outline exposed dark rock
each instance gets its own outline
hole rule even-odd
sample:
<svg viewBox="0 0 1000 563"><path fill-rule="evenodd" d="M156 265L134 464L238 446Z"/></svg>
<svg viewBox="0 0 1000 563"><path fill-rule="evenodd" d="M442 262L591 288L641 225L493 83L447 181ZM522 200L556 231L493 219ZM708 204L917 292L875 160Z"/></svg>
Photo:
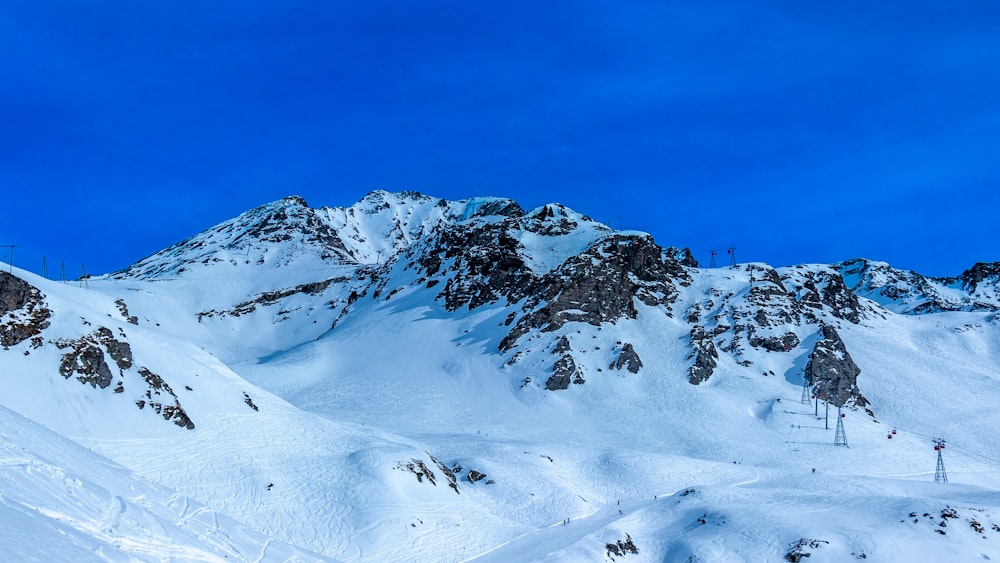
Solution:
<svg viewBox="0 0 1000 563"><path fill-rule="evenodd" d="M195 426L179 403L176 395L165 381L158 375L144 367L139 367L138 372L146 382L148 386L145 396L147 400L142 402L147 404L158 414L168 421L172 421L178 426L188 429L194 429ZM173 404L165 404L165 401L170 401L172 398ZM165 399L160 397L166 395Z"/></svg>
<svg viewBox="0 0 1000 563"><path fill-rule="evenodd" d="M456 494L460 494L457 479L456 472L430 454L428 454L433 463L441 470L448 482L448 486L454 490Z"/></svg>
<svg viewBox="0 0 1000 563"><path fill-rule="evenodd" d="M566 208L559 204L550 204L539 208L537 212L525 215L519 222L520 228L538 234L549 236L563 235L572 232L579 224L570 218ZM582 217L586 220L591 220L587 217Z"/></svg>
<svg viewBox="0 0 1000 563"><path fill-rule="evenodd" d="M518 203L512 200L506 199L497 199L488 202L477 209L471 216L474 217L482 217L494 215L504 216L514 218L522 217L525 213Z"/></svg>
<svg viewBox="0 0 1000 563"><path fill-rule="evenodd" d="M133 358L131 348L129 343L115 339L113 333L108 329L104 327L99 327L94 334L98 342L105 348L112 359L121 370L130 369L133 364Z"/></svg>
<svg viewBox="0 0 1000 563"><path fill-rule="evenodd" d="M616 556L620 557L627 554L638 554L639 550L628 533L624 540L619 540L615 543L607 543L605 547L607 556L613 561L615 561L614 557Z"/></svg>
<svg viewBox="0 0 1000 563"><path fill-rule="evenodd" d="M635 351L631 343L625 343L622 348L616 361L611 364L608 369L621 370L623 367L633 374L637 373L643 365L638 355Z"/></svg>
<svg viewBox="0 0 1000 563"><path fill-rule="evenodd" d="M425 480L436 487L437 475L426 465L422 459L417 458L413 458L408 462L398 462L394 469L412 472L417 478L418 482L422 483ZM460 466L453 469L428 454L433 463L441 470L448 482L448 486L454 490L457 494L460 494L455 469L461 471Z"/></svg>
<svg viewBox="0 0 1000 563"><path fill-rule="evenodd" d="M285 298L298 294L317 295L325 291L331 284L347 282L352 278L338 277L316 282L306 283L290 288L266 292L262 293L250 300L239 303L231 309L222 311L212 310L201 312L197 314L199 322L205 317L222 316L232 316L236 317L254 312L258 306L270 306ZM352 297L357 300L357 292L352 292ZM353 299L348 298L348 304L353 303Z"/></svg>
<svg viewBox="0 0 1000 563"><path fill-rule="evenodd" d="M650 237L642 235L612 235L594 245L584 252L570 258L562 265L534 282L526 293L529 297L522 308L526 312L499 344L500 351L507 351L513 347L518 339L532 329L547 331L556 330L569 322L585 322L595 326L625 318L633 319L637 317L636 299L649 306L663 305L669 312L669 306L676 300L678 292L673 282L677 280L690 281L690 275L677 261L665 256L661 248L654 243Z"/></svg>
<svg viewBox="0 0 1000 563"><path fill-rule="evenodd" d="M138 317L130 315L126 304L123 299L120 298L115 301L115 303L118 309L123 318L125 318L127 322L134 325L138 325Z"/></svg>
<svg viewBox="0 0 1000 563"><path fill-rule="evenodd" d="M60 374L67 379L75 374L80 382L89 383L94 387L107 388L111 383L113 377L105 357L106 351L120 370L132 368L133 360L130 344L117 340L111 330L105 327L100 327L92 333L78 339L61 339L54 343L60 349L70 349L63 356L59 368Z"/></svg>
<svg viewBox="0 0 1000 563"><path fill-rule="evenodd" d="M836 317L856 324L860 322L860 315L861 307L857 295L848 288L844 282L843 277L835 270L828 268L813 271L797 272L797 276L784 278L785 285L790 284L798 288L798 300L804 306L819 309L826 307L830 314Z"/></svg>
<svg viewBox="0 0 1000 563"><path fill-rule="evenodd" d="M693 365L689 367L689 380L691 384L697 385L707 380L712 374L717 364L718 354L711 335L705 331L704 327L700 325L695 325L690 332L690 343L692 350L689 359L693 357L695 361Z"/></svg>
<svg viewBox="0 0 1000 563"><path fill-rule="evenodd" d="M63 355L59 369L64 378L68 378L75 374L81 383L89 383L94 387L106 388L111 384L113 377L104 356L104 352L100 346L86 338L73 341L60 340L56 342L56 346L62 349L69 347L70 351Z"/></svg>
<svg viewBox="0 0 1000 563"><path fill-rule="evenodd" d="M552 352L554 354L558 354L568 352L572 350L570 344L569 339L565 335L561 336Z"/></svg>
<svg viewBox="0 0 1000 563"><path fill-rule="evenodd" d="M978 285L985 280L992 278L996 282L1000 282L1000 262L992 262L990 263L977 263L971 268L963 272L959 277L962 283L963 288L971 292L976 290Z"/></svg>
<svg viewBox="0 0 1000 563"><path fill-rule="evenodd" d="M823 339L817 342L810 356L805 371L806 380L814 387L821 398L835 406L850 406L865 407L870 403L861 393L857 385L857 378L861 371L850 356L842 339L832 326L825 324L822 328Z"/></svg>
<svg viewBox="0 0 1000 563"><path fill-rule="evenodd" d="M695 268L699 267L699 262L694 257L689 247L680 249L671 246L665 249L666 254L671 257L681 265L687 267Z"/></svg>
<svg viewBox="0 0 1000 563"><path fill-rule="evenodd" d="M255 404L252 400L250 396L245 392L244 393L244 402L251 408L255 411L259 411L258 407Z"/></svg>
<svg viewBox="0 0 1000 563"><path fill-rule="evenodd" d="M686 319L689 324L694 324L700 321L701 310L698 304L695 304L689 309L688 314Z"/></svg>
<svg viewBox="0 0 1000 563"><path fill-rule="evenodd" d="M476 483L486 478L487 475L478 471L474 470L470 470L465 479L471 483Z"/></svg>
<svg viewBox="0 0 1000 563"><path fill-rule="evenodd" d="M545 387L548 390L563 390L568 388L570 383L579 384L583 384L584 382L581 371L576 365L572 355L566 353L553 365L553 375L548 378Z"/></svg>
<svg viewBox="0 0 1000 563"><path fill-rule="evenodd" d="M789 351L795 348L800 342L798 337L794 333L788 332L781 336L758 336L754 335L750 337L748 341L751 346L762 348L772 352L776 352Z"/></svg>
<svg viewBox="0 0 1000 563"><path fill-rule="evenodd" d="M35 337L48 327L51 313L45 306L42 294L39 290L20 278L5 272L0 271L0 316L4 317L0 325L0 344L5 348L16 345L27 339Z"/></svg>
<svg viewBox="0 0 1000 563"><path fill-rule="evenodd" d="M785 555L785 559L792 563L800 563L803 558L811 557L811 552L807 549L818 549L824 545L828 545L829 541L823 540L809 539L803 538L790 544L788 550Z"/></svg>
<svg viewBox="0 0 1000 563"><path fill-rule="evenodd" d="M411 472L415 475L419 483L422 483L425 479L431 484L436 486L436 476L426 465L420 458L414 458L408 462L399 462L395 467L395 469Z"/></svg>
<svg viewBox="0 0 1000 563"><path fill-rule="evenodd" d="M495 223L459 225L439 231L431 247L420 256L419 262L428 276L437 274L445 261L450 262L449 270L456 273L447 280L439 297L444 298L446 310L454 311L466 306L470 309L497 302L502 298L510 302L517 302L526 295L535 277L517 252L522 245L508 233L512 219Z"/></svg>

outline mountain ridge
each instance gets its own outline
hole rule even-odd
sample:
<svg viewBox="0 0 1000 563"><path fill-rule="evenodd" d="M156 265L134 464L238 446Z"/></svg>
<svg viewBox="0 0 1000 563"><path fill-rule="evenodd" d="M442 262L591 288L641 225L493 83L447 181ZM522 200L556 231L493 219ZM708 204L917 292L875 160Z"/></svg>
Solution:
<svg viewBox="0 0 1000 563"><path fill-rule="evenodd" d="M732 268L699 268L689 250L659 246L647 232L614 230L558 203L525 211L513 200L486 196L452 202L415 193L378 191L347 208L312 208L296 196L259 206L112 274L86 279L87 287L55 282L15 269L3 276L0 366L8 381L0 405L86 446L152 482L192 499L316 560L463 560L560 559L711 560L711 553L776 560L798 549L823 562L861 553L880 559L954 552L999 555L1000 497L996 437L980 430L1000 423L981 398L1000 394L997 264L979 263L955 278L928 278L868 260L783 267L747 262ZM946 503L986 526L980 534L951 526L945 539L911 511L938 516ZM954 489L931 489L930 437L947 437ZM845 416L851 448L833 446L837 412ZM882 508L868 511L865 495L891 490ZM753 527L760 538L733 539L737 522ZM793 514L829 513L838 525ZM949 397L949 412L933 414L943 396ZM17 477L16 467L0 465L0 476ZM826 480L810 482L810 468L818 468ZM5 435L8 447L31 447ZM131 556L155 558L137 548Z"/></svg>

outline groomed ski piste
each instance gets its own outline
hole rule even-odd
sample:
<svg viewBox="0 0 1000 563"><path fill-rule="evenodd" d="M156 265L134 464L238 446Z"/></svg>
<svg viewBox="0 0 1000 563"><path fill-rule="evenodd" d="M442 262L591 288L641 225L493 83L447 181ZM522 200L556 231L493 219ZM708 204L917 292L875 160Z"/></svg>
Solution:
<svg viewBox="0 0 1000 563"><path fill-rule="evenodd" d="M746 296L752 284L747 268L690 269L692 280L671 306L674 314L637 302L637 317L608 324L568 323L564 328L587 382L559 392L524 383L551 371L550 334L535 329L519 339L526 352L517 363L498 351L503 322L517 303L448 311L403 263L386 259L420 240L419 232L399 245L351 249L359 264L380 267L388 296L362 297L343 317L332 303L344 303L354 282L336 283L317 295L298 293L239 314L197 314L227 310L265 292L333 278L357 279L358 264L319 262L297 241L278 241L256 250L214 249L169 275L100 278L62 283L13 267L12 273L40 290L52 315L39 348L25 341L0 352L0 519L0 552L12 560L141 561L785 561L808 552L810 561L971 561L1000 559L1000 418L1000 324L990 310L903 314L861 297L872 310L858 325L831 318L862 373L857 380L873 411L843 410L847 446L834 445L837 409L801 401L805 355L746 348L741 355L721 354L713 376L699 386L688 382L690 325L680 313L709 295ZM52 343L85 337L100 326L130 344L135 366L115 371L122 393L81 383L58 372L63 350ZM570 235L524 234L531 267L549 270L611 231L584 222ZM188 430L137 404L147 389L138 367L161 375L194 425ZM406 201L393 203L385 212L430 229L438 206L414 207ZM632 343L644 362L638 374L607 369L619 342ZM382 215L365 214L358 240L394 240ZM936 483L934 438L946 440L947 483ZM807 352L816 335L795 327ZM281 267L268 267L259 258L281 255ZM130 323L115 301L123 300L138 323Z"/></svg>

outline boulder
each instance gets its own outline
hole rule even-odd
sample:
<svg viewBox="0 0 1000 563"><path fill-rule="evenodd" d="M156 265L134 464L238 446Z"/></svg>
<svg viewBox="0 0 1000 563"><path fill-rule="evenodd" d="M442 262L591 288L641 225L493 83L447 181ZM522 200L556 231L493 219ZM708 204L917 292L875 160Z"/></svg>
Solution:
<svg viewBox="0 0 1000 563"><path fill-rule="evenodd" d="M861 371L849 354L843 341L835 329L829 325L822 325L822 339L816 343L808 361L805 371L806 380L813 386L822 399L837 407L850 406L864 407L870 403L861 393L857 383L857 378Z"/></svg>

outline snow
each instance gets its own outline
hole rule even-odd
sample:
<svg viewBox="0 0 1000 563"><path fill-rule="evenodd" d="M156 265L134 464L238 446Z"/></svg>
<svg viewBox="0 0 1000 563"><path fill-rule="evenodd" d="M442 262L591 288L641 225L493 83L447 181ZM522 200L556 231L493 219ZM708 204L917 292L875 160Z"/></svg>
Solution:
<svg viewBox="0 0 1000 563"><path fill-rule="evenodd" d="M800 402L802 370L816 334L797 328L804 343L788 354L747 348L740 356L722 353L715 374L699 387L687 382L689 325L682 314L693 304L715 303L703 316L720 313L723 301L745 299L751 275L742 269L691 269L693 281L671 306L673 314L637 302L638 317L599 327L572 322L563 329L587 382L556 393L540 388L551 371L556 334L532 331L519 341L520 361L498 351L506 317L519 306L505 303L451 312L399 262L380 269L387 291L358 299L331 330L363 268L385 262L448 221L499 221L475 214L494 197L450 202L379 191L351 208L321 208L318 216L340 234L355 264L314 259L311 242L296 238L250 249L251 263L199 261L232 243L214 241L213 229L191 239L213 249L184 250L199 257L179 273L161 257L146 263L148 275L90 279L89 290L13 270L41 290L54 314L40 349L23 342L0 354L0 551L10 560L273 561L609 561L605 545L631 537L639 553L614 556L616 561L779 561L799 539L817 540L808 561L963 561L1000 559L1000 441L995 397L1000 396L1000 328L985 311L902 315L880 307L858 325L831 319L862 372L858 382L876 416L846 409L848 448L833 446L835 415ZM134 404L146 387L133 368L122 373L123 394L61 377L55 338L78 338L104 325L129 342L137 365L147 367L167 380L196 427L185 430ZM516 231L531 271L541 276L612 233L568 209L579 227L559 236ZM198 317L198 312L225 311L262 293L338 277L349 279L314 295L298 293L248 313ZM638 374L607 369L625 341L633 345L645 364ZM494 483L457 481L457 494L436 462L483 473ZM934 483L933 438L945 438L949 485ZM436 485L404 468L417 459L436 473ZM128 324L114 302L121 297L140 324Z"/></svg>

